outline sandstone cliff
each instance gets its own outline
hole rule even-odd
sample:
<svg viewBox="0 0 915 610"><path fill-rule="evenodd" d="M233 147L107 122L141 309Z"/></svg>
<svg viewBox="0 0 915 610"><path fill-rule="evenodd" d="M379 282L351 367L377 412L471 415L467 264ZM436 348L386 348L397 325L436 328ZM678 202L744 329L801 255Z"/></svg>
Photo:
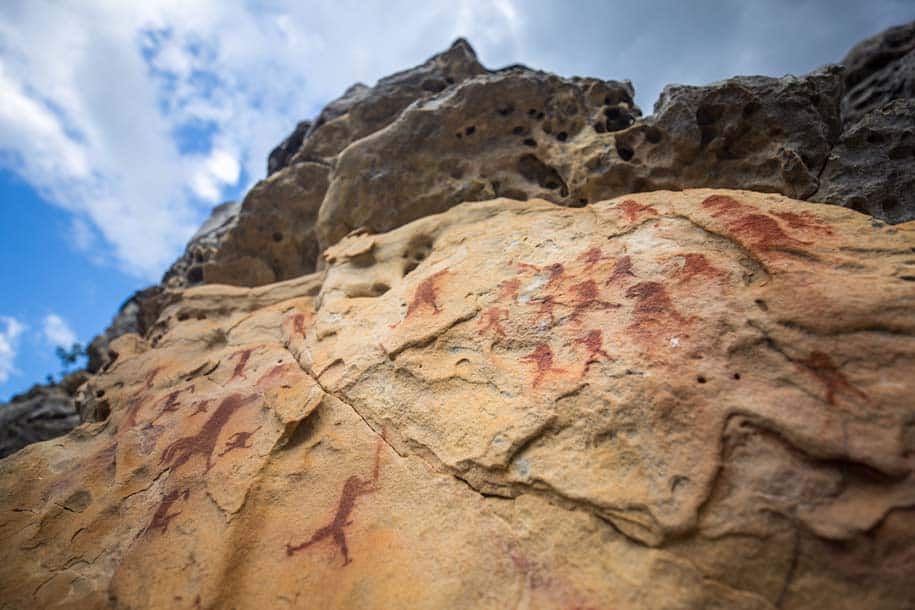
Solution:
<svg viewBox="0 0 915 610"><path fill-rule="evenodd" d="M862 42L844 62L798 78L739 77L705 87L669 86L649 117L642 117L629 82L553 76L520 66L488 71L464 40L424 64L368 86L357 85L293 132L270 156L268 174L240 203L220 207L158 286L133 296L93 347L92 373L72 405L84 423L65 437L27 447L0 462L1 608L273 608L903 608L915 605L915 405L915 222L910 145L910 91L885 85L909 66L911 25Z"/></svg>

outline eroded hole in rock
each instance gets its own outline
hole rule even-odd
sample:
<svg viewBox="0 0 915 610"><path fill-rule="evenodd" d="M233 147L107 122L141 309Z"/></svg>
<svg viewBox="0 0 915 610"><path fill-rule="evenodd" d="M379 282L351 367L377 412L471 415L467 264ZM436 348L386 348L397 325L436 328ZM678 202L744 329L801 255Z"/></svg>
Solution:
<svg viewBox="0 0 915 610"><path fill-rule="evenodd" d="M537 146L537 142L532 138L526 138L523 142L524 145L531 147L535 147Z"/></svg>
<svg viewBox="0 0 915 610"><path fill-rule="evenodd" d="M867 202L863 197L859 196L852 196L847 202L848 207L856 211L863 213L867 213Z"/></svg>
<svg viewBox="0 0 915 610"><path fill-rule="evenodd" d="M284 236L281 232L275 232L272 234L272 238L274 242L280 242L282 241Z"/></svg>
<svg viewBox="0 0 915 610"><path fill-rule="evenodd" d="M568 137L568 134L564 131L560 131L556 136L557 140L563 142L567 141Z"/></svg>
<svg viewBox="0 0 915 610"><path fill-rule="evenodd" d="M200 283L203 281L203 269L200 265L195 265L188 270L187 275L189 282L193 284Z"/></svg>
<svg viewBox="0 0 915 610"><path fill-rule="evenodd" d="M645 138L649 143L656 144L660 142L663 136L661 130L655 127L650 127L645 130Z"/></svg>
<svg viewBox="0 0 915 610"><path fill-rule="evenodd" d="M96 403L94 411L94 417L96 421L104 421L108 419L110 415L111 411L110 405L107 400L103 400Z"/></svg>
<svg viewBox="0 0 915 610"><path fill-rule="evenodd" d="M707 378L704 376L703 375L699 375L696 379L697 383L701 384L705 384L707 382Z"/></svg>
<svg viewBox="0 0 915 610"><path fill-rule="evenodd" d="M372 285L371 291L374 296L380 296L384 294L391 289L387 284L381 283L376 283Z"/></svg>
<svg viewBox="0 0 915 610"><path fill-rule="evenodd" d="M699 107L696 112L696 120L699 126L710 125L717 122L723 114L724 110L722 106L711 104L706 104Z"/></svg>
<svg viewBox="0 0 915 610"><path fill-rule="evenodd" d="M417 268L420 263L428 257L432 250L434 241L431 236L421 234L413 237L408 243L406 248L402 254L402 258L406 260L403 270L404 276Z"/></svg>
<svg viewBox="0 0 915 610"><path fill-rule="evenodd" d="M616 145L616 149L617 153L622 160L628 162L633 158L634 154L634 150L628 146L617 142Z"/></svg>
<svg viewBox="0 0 915 610"><path fill-rule="evenodd" d="M465 130L465 135L469 136L474 134L475 132L475 126L468 126Z"/></svg>
<svg viewBox="0 0 915 610"><path fill-rule="evenodd" d="M876 132L871 132L866 138L867 144L877 145L884 144L886 140L885 136L883 134ZM892 151L888 154L890 154L892 159Z"/></svg>
<svg viewBox="0 0 915 610"><path fill-rule="evenodd" d="M519 159L518 166L519 173L527 180L538 184L542 187L552 190L559 190L562 197L568 196L568 188L562 176L553 168L546 164L533 154L525 154Z"/></svg>
<svg viewBox="0 0 915 610"><path fill-rule="evenodd" d="M509 105L504 106L497 109L497 113L501 116L506 117L510 115L514 112L515 108L513 105L509 104Z"/></svg>
<svg viewBox="0 0 915 610"><path fill-rule="evenodd" d="M406 262L403 269L402 275L405 276L417 268L420 263L416 261L411 260Z"/></svg>
<svg viewBox="0 0 915 610"><path fill-rule="evenodd" d="M891 160L899 160L909 158L915 158L915 146L907 145L899 145L889 150L887 154Z"/></svg>
<svg viewBox="0 0 915 610"><path fill-rule="evenodd" d="M366 268L372 266L376 263L376 259L373 250L369 250L349 257L348 262L357 268Z"/></svg>
<svg viewBox="0 0 915 610"><path fill-rule="evenodd" d="M897 214L900 210L900 205L899 200L893 197L885 199L882 203L882 207L885 213L889 216L893 216Z"/></svg>
<svg viewBox="0 0 915 610"><path fill-rule="evenodd" d="M606 131L611 132L619 131L625 129L633 124L634 119L627 109L617 106L605 108L604 115L606 119L605 124Z"/></svg>
<svg viewBox="0 0 915 610"><path fill-rule="evenodd" d="M758 103L754 101L748 103L743 107L742 111L743 117L750 117L758 111L760 107Z"/></svg>
<svg viewBox="0 0 915 610"><path fill-rule="evenodd" d="M515 135L523 135L526 133L526 129L524 126L518 125L520 126L515 126L511 132Z"/></svg>
<svg viewBox="0 0 915 610"><path fill-rule="evenodd" d="M602 122L601 122L594 125L594 129L596 132L601 134L606 133L606 128L604 123Z"/></svg>
<svg viewBox="0 0 915 610"><path fill-rule="evenodd" d="M443 90L447 87L446 83L440 80L434 79L428 79L423 82L421 86L423 90L434 93L437 93Z"/></svg>

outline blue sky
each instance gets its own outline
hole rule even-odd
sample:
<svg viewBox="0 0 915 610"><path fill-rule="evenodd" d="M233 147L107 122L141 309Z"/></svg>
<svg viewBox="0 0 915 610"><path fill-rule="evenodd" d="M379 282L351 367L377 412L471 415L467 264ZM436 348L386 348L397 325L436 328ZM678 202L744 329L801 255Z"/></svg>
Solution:
<svg viewBox="0 0 915 610"><path fill-rule="evenodd" d="M839 61L854 43L889 26L915 19L915 4L909 0L827 0L751 2L722 1L568 2L538 0L360 1L338 0L231 2L220 0L148 0L144 2L7 0L0 4L0 286L0 401L59 370L54 345L74 339L86 343L101 330L132 291L156 282L213 205L239 197L264 173L267 154L295 125L359 80L370 84L382 76L418 63L465 35L489 68L517 62L565 75L583 75L633 80L638 102L648 114L664 83L704 84L733 75L804 73L830 61Z"/></svg>

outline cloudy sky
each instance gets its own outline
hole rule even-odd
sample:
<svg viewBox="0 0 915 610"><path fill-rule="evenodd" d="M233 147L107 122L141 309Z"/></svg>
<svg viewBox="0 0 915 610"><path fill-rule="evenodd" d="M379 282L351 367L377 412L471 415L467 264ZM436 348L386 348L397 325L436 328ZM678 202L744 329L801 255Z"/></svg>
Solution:
<svg viewBox="0 0 915 610"><path fill-rule="evenodd" d="M517 62L566 75L584 75L633 80L642 109L649 112L664 83L703 84L733 75L802 73L841 58L856 41L915 16L911 0L720 2L521 1L275 0L248 2L221 0L173 0L56 2L5 0L0 5L0 198L0 400L59 370L53 347L92 339L133 289L155 282L214 204L239 196L264 173L267 153L303 118L311 116L355 81L370 83L389 73L419 63L461 35L471 40L485 66L496 67Z"/></svg>

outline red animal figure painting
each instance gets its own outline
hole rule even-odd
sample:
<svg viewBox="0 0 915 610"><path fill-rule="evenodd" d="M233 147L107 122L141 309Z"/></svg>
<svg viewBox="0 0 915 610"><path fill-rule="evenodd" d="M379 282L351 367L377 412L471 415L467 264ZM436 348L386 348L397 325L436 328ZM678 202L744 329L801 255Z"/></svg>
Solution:
<svg viewBox="0 0 915 610"><path fill-rule="evenodd" d="M580 320L581 315L586 311L595 309L602 310L620 307L619 304L604 301L599 298L599 291L597 283L592 278L571 287L574 297L572 305L573 311L570 317L576 321Z"/></svg>
<svg viewBox="0 0 915 610"><path fill-rule="evenodd" d="M203 399L193 403L195 410L189 415L192 417L201 413L207 413L209 405L212 403L212 399Z"/></svg>
<svg viewBox="0 0 915 610"><path fill-rule="evenodd" d="M539 345L532 353L522 358L522 361L532 363L535 367L533 386L536 387L541 383L546 374L551 373L564 373L565 369L553 367L554 356L553 352L549 345L544 343Z"/></svg>
<svg viewBox="0 0 915 610"><path fill-rule="evenodd" d="M583 261L587 270L591 270L594 266L598 265L601 261L607 260L611 260L611 258L605 255L601 249L597 247L592 247L577 257L577 260Z"/></svg>
<svg viewBox="0 0 915 610"><path fill-rule="evenodd" d="M711 264L706 256L700 253L682 253L673 257L682 260L682 266L674 269L674 276L681 282L687 282L698 276L705 276L706 279L716 279L724 277L726 273L720 269Z"/></svg>
<svg viewBox="0 0 915 610"><path fill-rule="evenodd" d="M814 351L804 360L799 363L802 367L808 371L824 385L826 393L825 400L831 405L835 405L836 393L842 393L866 402L869 398L865 393L853 386L826 353L818 351Z"/></svg>
<svg viewBox="0 0 915 610"><path fill-rule="evenodd" d="M301 313L297 313L293 318L293 328L297 336L304 336L305 332L304 327L305 319L305 315Z"/></svg>
<svg viewBox="0 0 915 610"><path fill-rule="evenodd" d="M639 203L633 200L626 200L614 206L625 215L626 219L630 222L636 221L641 214L657 216L658 214L657 210L652 206Z"/></svg>
<svg viewBox="0 0 915 610"><path fill-rule="evenodd" d="M137 537L149 532L154 529L159 529L162 534L166 533L171 520L180 515L181 511L169 512L174 504L179 500L186 501L189 497L189 489L174 490L165 495L161 501L148 525L137 534Z"/></svg>
<svg viewBox="0 0 915 610"><path fill-rule="evenodd" d="M494 307L485 311L479 323L479 329L478 334L483 334L490 331L501 337L506 336L506 332L501 323L502 320L508 319L508 310Z"/></svg>
<svg viewBox="0 0 915 610"><path fill-rule="evenodd" d="M779 218L788 224L790 228L798 230L816 232L825 235L832 235L833 231L831 227L826 224L824 220L808 212L794 213L796 212L773 212L772 215Z"/></svg>
<svg viewBox="0 0 915 610"><path fill-rule="evenodd" d="M243 379L247 379L244 374L244 370L251 355L255 348L247 348L236 352L229 356L230 360L238 356L238 361L229 380L230 381L240 378Z"/></svg>
<svg viewBox="0 0 915 610"><path fill-rule="evenodd" d="M635 277L631 257L626 255L619 258L615 261L611 277L606 280L605 285L610 285L621 281L629 277Z"/></svg>
<svg viewBox="0 0 915 610"><path fill-rule="evenodd" d="M443 275L447 273L447 270L441 270L429 276L419 284L414 294L414 298L409 305L406 314L407 318L421 309L431 309L432 315L440 313L440 307L437 302L438 296L438 287L437 283Z"/></svg>
<svg viewBox="0 0 915 610"><path fill-rule="evenodd" d="M630 331L642 338L649 338L663 332L675 333L681 330L688 322L675 308L665 287L660 282L641 282L630 287L625 294L627 298L635 300L631 324L629 326Z"/></svg>
<svg viewBox="0 0 915 610"><path fill-rule="evenodd" d="M348 478L344 484L338 503L335 515L331 522L315 531L309 539L297 545L286 543L286 555L290 556L326 539L332 539L339 549L343 557L343 567L351 563L345 531L346 526L353 524L350 517L360 496L372 493L379 489L378 484L380 473L380 455L383 441L379 439L376 447L374 468L372 478L368 480L364 480L357 476L353 475Z"/></svg>
<svg viewBox="0 0 915 610"><path fill-rule="evenodd" d="M548 326L550 327L554 326L556 322L555 318L554 309L555 305L559 304L553 295L544 296L530 299L530 303L535 304L539 304L539 308L535 320L536 323L540 324L540 321L547 317L548 321Z"/></svg>
<svg viewBox="0 0 915 610"><path fill-rule="evenodd" d="M145 376L144 382L143 389L147 390L151 388L157 375L162 369L164 367L155 367Z"/></svg>
<svg viewBox="0 0 915 610"><path fill-rule="evenodd" d="M172 413L177 411L181 404L178 400L179 396L183 393L193 394L195 391L195 385L191 383L188 387L170 392L165 399L163 406L158 414L148 425L150 426L156 422L159 418L168 413Z"/></svg>
<svg viewBox="0 0 915 610"><path fill-rule="evenodd" d="M771 216L762 213L755 207L742 204L730 197L721 195L714 195L705 199L702 204L703 208L711 212L712 217L724 219L729 230L736 236L744 240L749 245L763 250L784 249L796 249L811 243L795 239L786 234L777 221ZM799 218L789 217L788 224L805 222Z"/></svg>
<svg viewBox="0 0 915 610"><path fill-rule="evenodd" d="M602 331L596 329L590 331L582 337L576 339L574 343L583 345L588 351L581 375L582 379L588 372L591 365L597 363L601 357L609 362L615 360L602 348L603 340Z"/></svg>
<svg viewBox="0 0 915 610"><path fill-rule="evenodd" d="M251 445L247 444L248 440L263 426L257 426L254 430L238 432L234 433L226 443L224 450L217 455L221 457L235 449L242 449L251 448Z"/></svg>
<svg viewBox="0 0 915 610"><path fill-rule="evenodd" d="M513 301L517 300L521 283L519 278L512 278L514 279L502 281L498 286L499 290L499 295L498 300L501 301L509 297Z"/></svg>
<svg viewBox="0 0 915 610"><path fill-rule="evenodd" d="M547 284L547 289L556 283L560 282L565 272L564 266L560 263L555 263L545 267L544 270L550 275Z"/></svg>
<svg viewBox="0 0 915 610"><path fill-rule="evenodd" d="M206 458L206 473L213 467L212 456L221 432L231 416L242 407L259 400L260 396L256 393L245 397L236 393L227 397L223 400L198 433L190 436L180 438L167 446L159 460L159 464L167 464L171 468L176 470L188 462L195 454Z"/></svg>
<svg viewBox="0 0 915 610"><path fill-rule="evenodd" d="M537 274L545 273L548 275L547 284L548 288L561 281L565 273L565 268L563 264L559 263L555 263L541 267L527 263L516 263L519 269L519 273L523 271L528 271Z"/></svg>

